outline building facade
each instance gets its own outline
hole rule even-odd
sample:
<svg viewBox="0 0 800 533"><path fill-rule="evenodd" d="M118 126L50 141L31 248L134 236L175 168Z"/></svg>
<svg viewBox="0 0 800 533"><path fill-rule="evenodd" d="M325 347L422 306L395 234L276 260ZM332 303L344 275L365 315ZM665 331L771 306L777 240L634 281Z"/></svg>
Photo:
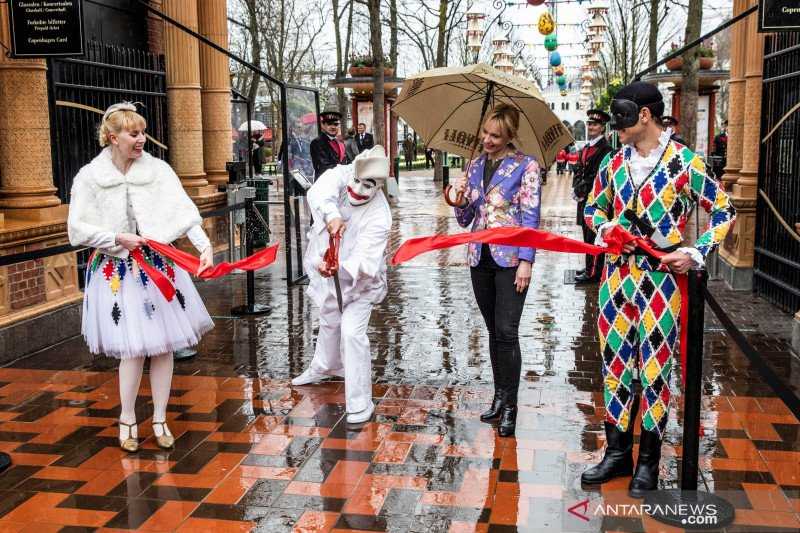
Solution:
<svg viewBox="0 0 800 533"><path fill-rule="evenodd" d="M231 109L230 76L227 56L199 44L198 40L157 18L137 3L124 0L108 0L102 3L84 3L86 56L67 59L14 59L0 53L0 257L68 244L66 225L70 188L75 172L99 152L95 132L104 108L119 100L142 101L150 139L145 149L169 161L202 212L222 207L227 200L219 188L227 182L226 162L231 159ZM72 336L80 332L81 268L82 255L72 252L0 266L0 363ZM226 0L150 0L152 6L223 47L228 47ZM222 219L207 219L205 228L216 245L223 246L228 232ZM0 2L0 42L9 43L8 4Z"/></svg>

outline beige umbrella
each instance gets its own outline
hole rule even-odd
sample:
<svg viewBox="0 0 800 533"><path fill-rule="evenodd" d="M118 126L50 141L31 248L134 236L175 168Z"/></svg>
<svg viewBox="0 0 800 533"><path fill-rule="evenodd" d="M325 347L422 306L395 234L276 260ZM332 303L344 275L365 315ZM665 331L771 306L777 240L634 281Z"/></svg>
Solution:
<svg viewBox="0 0 800 533"><path fill-rule="evenodd" d="M518 135L514 142L515 146L523 152L536 157L542 167L549 167L560 149L574 141L571 134L552 110L539 91L535 83L512 75L503 73L488 65L481 63L464 67L447 67L428 70L407 78L403 86L398 100L392 110L401 117L427 142L427 146L466 157L472 161L480 141L479 135L484 116L496 104L503 102L516 107L521 113ZM455 204L446 193L445 198L450 205Z"/></svg>

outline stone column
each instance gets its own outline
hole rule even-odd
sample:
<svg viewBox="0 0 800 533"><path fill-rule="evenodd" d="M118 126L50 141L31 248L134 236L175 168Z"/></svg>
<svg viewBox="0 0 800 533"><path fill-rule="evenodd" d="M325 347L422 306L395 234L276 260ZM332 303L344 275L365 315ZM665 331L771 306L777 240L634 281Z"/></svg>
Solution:
<svg viewBox="0 0 800 533"><path fill-rule="evenodd" d="M737 181L742 162L742 138L744 119L744 107L745 81L744 77L746 53L747 19L735 24L731 30L731 59L729 89L729 99L727 161L722 179L728 191L732 186ZM736 16L746 9L748 0L734 0L733 14Z"/></svg>
<svg viewBox="0 0 800 533"><path fill-rule="evenodd" d="M54 218L53 208L60 205L53 182L46 72L47 68L44 59L13 59L6 57L5 50L0 50L0 209L4 210L7 217L30 219ZM10 34L8 24L7 4L3 2L0 6L0 43L10 43ZM59 215L63 217L63 210L57 210Z"/></svg>
<svg viewBox="0 0 800 533"><path fill-rule="evenodd" d="M756 208L756 194L759 166L761 126L762 77L764 48L764 35L757 32L757 17L751 16L746 19L741 32L745 59L743 67L744 82L743 95L738 102L730 101L731 110L736 104L742 109L743 123L741 130L741 141L734 146L729 146L728 153L741 154L741 166L736 181L730 180L732 187L730 191L733 203L737 210L737 222L726 237L719 256L724 260L721 266L721 273L731 287L737 289L748 290L752 288L752 272L754 257L754 247ZM758 0L749 0L747 4L754 5Z"/></svg>
<svg viewBox="0 0 800 533"><path fill-rule="evenodd" d="M225 167L227 162L231 160L232 150L231 128L230 79L229 61L226 56L208 46L200 44L200 63L203 137L203 155L208 182L215 185L228 183L228 175ZM198 3L199 28L201 34L226 49L228 45L226 0L203 0Z"/></svg>
<svg viewBox="0 0 800 533"><path fill-rule="evenodd" d="M157 54L164 54L164 22L159 16L148 10L147 15L148 47L150 52ZM162 0L149 0L149 4L154 8L163 12Z"/></svg>
<svg viewBox="0 0 800 533"><path fill-rule="evenodd" d="M208 183L204 169L199 56L199 44L197 39L168 23L164 23L164 49L166 60L169 141L169 161L190 195L194 197L206 195ZM197 0L163 0L163 12L192 30L198 31Z"/></svg>

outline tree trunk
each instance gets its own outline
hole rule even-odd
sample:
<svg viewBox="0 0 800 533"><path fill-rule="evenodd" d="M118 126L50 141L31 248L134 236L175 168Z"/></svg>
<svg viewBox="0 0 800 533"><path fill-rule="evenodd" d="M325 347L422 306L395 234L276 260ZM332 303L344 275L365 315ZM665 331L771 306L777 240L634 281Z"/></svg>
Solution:
<svg viewBox="0 0 800 533"><path fill-rule="evenodd" d="M648 57L648 65L652 65L658 61L658 44L659 22L659 0L650 0L649 27L649 39L648 48L649 52Z"/></svg>
<svg viewBox="0 0 800 533"><path fill-rule="evenodd" d="M248 30L251 40L251 60L254 66L261 69L261 56L262 50L258 26L258 22L256 12L255 0L247 0L246 5L248 13ZM255 103L259 85L260 77L255 71L251 71L249 86L247 96L252 105ZM247 118L252 120L252 117Z"/></svg>
<svg viewBox="0 0 800 533"><path fill-rule="evenodd" d="M380 0L368 0L368 7L370 23L370 29L371 35L370 39L373 59L374 72L373 77L374 86L373 99L373 133L376 144L385 145L384 92L384 67L382 43L382 34L380 4ZM389 147L384 146L389 154Z"/></svg>
<svg viewBox="0 0 800 533"><path fill-rule="evenodd" d="M339 11L339 0L332 0L333 21L335 38L336 54L336 78L340 78L344 77L344 67L342 39L340 25L341 19ZM340 87L337 90L337 106L339 111L342 116L342 128L343 132L347 129L346 116L346 98L344 88Z"/></svg>
<svg viewBox="0 0 800 533"><path fill-rule="evenodd" d="M683 54L682 76L683 80L680 102L680 136L686 141L690 148L694 149L697 136L697 110L699 83L698 78L698 47L694 47ZM689 43L699 37L701 28L703 0L689 0L688 9L688 17L684 42Z"/></svg>
<svg viewBox="0 0 800 533"><path fill-rule="evenodd" d="M397 62L398 60L398 19L397 0L390 0L390 61L396 72L399 64Z"/></svg>
<svg viewBox="0 0 800 533"><path fill-rule="evenodd" d="M446 42L447 15L448 5L448 0L440 0L439 5L439 14L436 57L435 66L440 67L446 66L445 46ZM443 179L443 164L444 154L437 150L434 155L434 181L439 181Z"/></svg>

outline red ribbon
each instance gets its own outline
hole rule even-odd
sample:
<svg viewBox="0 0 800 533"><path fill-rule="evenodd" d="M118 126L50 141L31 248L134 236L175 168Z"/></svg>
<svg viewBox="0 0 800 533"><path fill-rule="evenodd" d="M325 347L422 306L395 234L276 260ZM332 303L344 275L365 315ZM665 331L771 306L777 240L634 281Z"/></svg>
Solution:
<svg viewBox="0 0 800 533"><path fill-rule="evenodd" d="M341 239L341 235L338 233L335 235L329 235L329 247L325 252L323 258L326 267L330 272L338 271L339 267L339 251Z"/></svg>
<svg viewBox="0 0 800 533"><path fill-rule="evenodd" d="M402 244L391 259L391 264L396 266L426 252L455 246L468 243L479 243L534 248L557 252L597 255L605 253L620 255L624 253L623 246L632 243L654 257L659 259L667 254L655 248L649 240L632 234L615 223L604 237L607 247L603 247L587 243L541 230L521 227L503 227L449 235L439 235L412 238ZM680 340L681 346L680 350L682 379L685 384L688 312L688 276L674 273L681 296L680 323L681 327Z"/></svg>
<svg viewBox="0 0 800 533"><path fill-rule="evenodd" d="M257 270L271 265L276 259L279 245L275 244L240 260L231 263L227 262L220 263L197 274L200 264L199 258L171 246L148 239L147 243L149 247L160 254L173 260L178 266L202 279L213 279L227 275L234 270ZM159 270L148 263L144 257L140 247L130 252L131 256L154 283L167 301L171 301L175 295L176 290L170 280Z"/></svg>

